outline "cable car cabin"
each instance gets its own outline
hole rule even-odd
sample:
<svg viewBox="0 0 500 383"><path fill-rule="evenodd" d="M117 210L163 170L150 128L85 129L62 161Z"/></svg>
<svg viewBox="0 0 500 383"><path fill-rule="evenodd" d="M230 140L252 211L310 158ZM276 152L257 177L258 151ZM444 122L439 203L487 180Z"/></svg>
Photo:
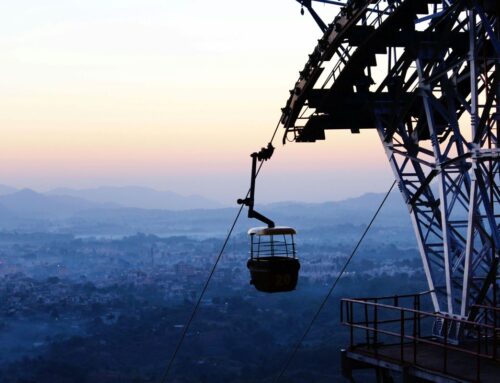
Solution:
<svg viewBox="0 0 500 383"><path fill-rule="evenodd" d="M259 227L250 229L248 232L251 242L250 258L247 263L247 266L250 271L251 279L250 283L259 291L271 293L278 292L285 292L294 290L297 284L300 263L296 256L294 237L296 232L293 228L285 227Z"/></svg>

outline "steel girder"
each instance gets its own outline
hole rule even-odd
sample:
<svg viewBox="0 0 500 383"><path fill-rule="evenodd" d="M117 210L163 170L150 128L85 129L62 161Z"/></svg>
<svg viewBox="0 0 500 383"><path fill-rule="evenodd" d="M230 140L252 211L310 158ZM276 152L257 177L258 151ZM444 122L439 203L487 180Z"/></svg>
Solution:
<svg viewBox="0 0 500 383"><path fill-rule="evenodd" d="M497 270L500 245L499 220L500 208L498 131L500 126L500 25L500 9L496 2L451 0L396 0L392 1L356 1L349 10L344 9L328 29L307 63L283 111L282 122L286 130L284 141L291 133L296 141L313 141L324 138L324 130L346 128L356 132L365 127L377 130L411 217L435 311L450 315L479 321L474 305L495 303ZM356 120L352 110L364 110L370 117L358 123L345 123ZM385 63L374 70L378 62Z"/></svg>

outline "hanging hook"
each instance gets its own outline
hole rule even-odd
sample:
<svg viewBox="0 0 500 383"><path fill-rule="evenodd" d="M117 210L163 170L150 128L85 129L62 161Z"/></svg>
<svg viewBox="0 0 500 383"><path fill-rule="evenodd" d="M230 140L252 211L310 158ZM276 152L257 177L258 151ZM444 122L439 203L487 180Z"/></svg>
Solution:
<svg viewBox="0 0 500 383"><path fill-rule="evenodd" d="M244 199L238 199L237 202L238 204L242 204L249 207L248 217L257 219L267 224L270 229L276 226L273 221L254 210L255 183L255 181L257 174L257 161L267 161L273 156L274 148L270 142L265 148L261 148L260 152L255 152L251 154L252 161L251 182L249 196Z"/></svg>

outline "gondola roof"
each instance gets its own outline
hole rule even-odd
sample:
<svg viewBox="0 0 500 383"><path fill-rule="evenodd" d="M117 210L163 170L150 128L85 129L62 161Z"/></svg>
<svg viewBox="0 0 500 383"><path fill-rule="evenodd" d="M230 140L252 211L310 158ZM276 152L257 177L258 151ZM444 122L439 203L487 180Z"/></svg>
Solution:
<svg viewBox="0 0 500 383"><path fill-rule="evenodd" d="M248 231L248 235L294 235L296 234L296 230L294 228L282 226L278 226L280 227L275 227L271 228L267 227L258 227L252 228Z"/></svg>

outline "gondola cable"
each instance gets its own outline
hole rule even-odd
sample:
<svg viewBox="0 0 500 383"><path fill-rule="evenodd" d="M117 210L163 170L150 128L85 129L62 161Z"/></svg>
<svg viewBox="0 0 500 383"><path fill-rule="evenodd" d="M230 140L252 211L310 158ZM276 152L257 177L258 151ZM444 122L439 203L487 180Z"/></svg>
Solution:
<svg viewBox="0 0 500 383"><path fill-rule="evenodd" d="M172 356L169 361L161 380L161 383L166 382L174 362L198 310L205 293L220 261L227 245L245 205L239 201L241 205L232 223L218 255L212 267L194 307L188 320L184 326L183 331ZM396 182L395 180L371 220L357 244L328 292L303 335L286 361L282 369L274 382L277 383L287 369L291 361L294 357L303 341L308 334L314 323L330 297L337 284L370 228L393 188ZM274 131L268 146L271 150L271 155L273 149L272 144L280 124L279 120ZM255 172L254 179L256 179L265 161L261 161ZM248 190L245 198L248 199L252 190ZM267 151L263 147L261 153Z"/></svg>
<svg viewBox="0 0 500 383"><path fill-rule="evenodd" d="M336 287L340 279L345 272L347 268L372 225L396 184L395 180L390 187L368 225L348 258L344 264L340 272L332 284L327 294L326 294L319 307L312 318L308 326L290 354L286 360L279 374L273 382L274 383L278 383L288 368L303 342L309 333L313 325L319 316Z"/></svg>
<svg viewBox="0 0 500 383"><path fill-rule="evenodd" d="M188 320L184 326L183 331L174 351L168 363L160 383L164 383L166 382L177 355L183 343L187 333L198 310L205 293L220 261L231 236L245 205L242 203L235 217L223 244L207 278L200 294ZM280 117L272 136L269 145L271 147L282 119ZM261 161L255 174L255 178L257 177L265 161ZM250 197L250 190L247 191L246 198Z"/></svg>

